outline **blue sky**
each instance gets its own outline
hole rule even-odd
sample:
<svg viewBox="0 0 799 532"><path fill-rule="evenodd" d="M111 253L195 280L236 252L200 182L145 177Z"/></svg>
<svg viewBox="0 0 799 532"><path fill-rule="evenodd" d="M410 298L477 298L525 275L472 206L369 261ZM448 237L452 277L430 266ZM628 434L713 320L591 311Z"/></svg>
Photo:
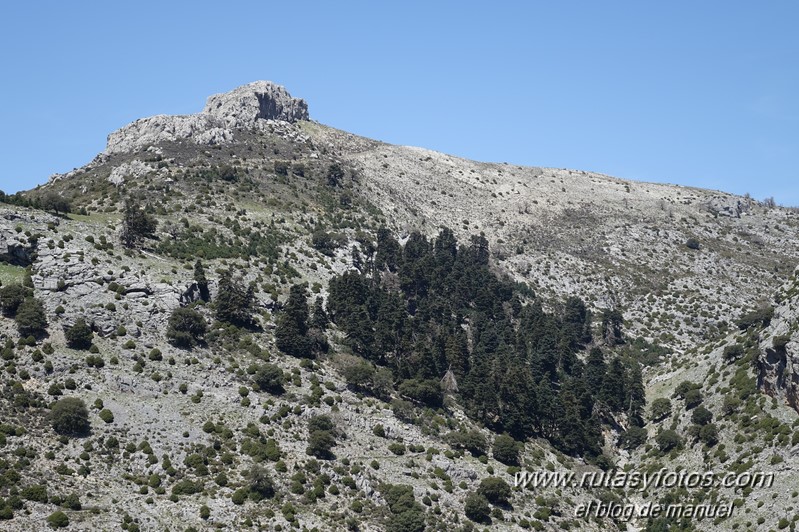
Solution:
<svg viewBox="0 0 799 532"><path fill-rule="evenodd" d="M134 119L159 113L183 114L201 111L206 97L258 79L274 80L308 101L312 118L326 124L391 143L421 146L478 160L591 170L631 179L684 184L775 198L779 204L799 205L799 46L798 2L569 2L313 2L161 2L4 2L0 8L0 159L0 189L11 192L45 182L49 175L83 165L104 148L106 135Z"/></svg>

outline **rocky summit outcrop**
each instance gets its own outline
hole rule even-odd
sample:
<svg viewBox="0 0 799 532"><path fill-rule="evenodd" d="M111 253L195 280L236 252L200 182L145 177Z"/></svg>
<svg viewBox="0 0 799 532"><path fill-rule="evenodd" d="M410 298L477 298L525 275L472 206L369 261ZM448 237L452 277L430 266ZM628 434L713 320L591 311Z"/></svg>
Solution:
<svg viewBox="0 0 799 532"><path fill-rule="evenodd" d="M240 127L253 126L257 120L280 120L290 122L308 120L308 107L306 102L302 99L292 97L285 88L268 81L257 81L228 92L210 96L202 113L224 122L229 127Z"/></svg>
<svg viewBox="0 0 799 532"><path fill-rule="evenodd" d="M305 100L292 97L285 88L269 81L256 81L227 92L210 96L203 111L197 114L183 116L161 115L140 119L110 134L107 141L106 155L131 152L164 142L190 140L201 145L215 145L224 144L232 140L236 129L254 129L271 120L290 122L309 120L308 107Z"/></svg>

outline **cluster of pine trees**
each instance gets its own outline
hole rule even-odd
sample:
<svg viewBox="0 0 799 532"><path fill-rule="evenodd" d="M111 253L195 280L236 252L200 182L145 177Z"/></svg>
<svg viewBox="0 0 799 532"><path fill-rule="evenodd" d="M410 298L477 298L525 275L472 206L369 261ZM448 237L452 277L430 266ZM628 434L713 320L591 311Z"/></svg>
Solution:
<svg viewBox="0 0 799 532"><path fill-rule="evenodd" d="M607 361L601 348L592 347L586 357L577 355L592 344L591 315L582 300L573 296L560 304L558 312L546 312L530 289L496 275L489 266L489 246L484 236L473 236L468 245L459 245L452 231L444 228L433 241L415 231L402 246L387 228L378 230L377 245L358 260L359 270L345 273L331 280L327 311L330 320L343 330L354 353L376 364L391 369L401 395L434 408L442 403L442 376L449 392L457 392L469 415L494 430L521 439L532 436L544 436L569 455L600 455L600 424L618 412L626 414L630 423L640 425L645 398L638 363L615 357ZM609 314L602 320L615 338L619 335L620 315Z"/></svg>

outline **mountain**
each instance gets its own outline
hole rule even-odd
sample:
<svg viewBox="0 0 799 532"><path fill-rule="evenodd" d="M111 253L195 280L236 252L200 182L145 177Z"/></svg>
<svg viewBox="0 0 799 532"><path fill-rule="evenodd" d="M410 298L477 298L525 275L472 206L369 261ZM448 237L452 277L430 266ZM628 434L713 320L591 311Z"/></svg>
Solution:
<svg viewBox="0 0 799 532"><path fill-rule="evenodd" d="M611 530L755 530L793 526L796 473L796 382L791 353L796 334L797 211L717 191L629 181L590 172L475 162L419 148L388 145L310 121L307 103L262 80L210 98L198 115L143 118L109 135L106 149L91 162L30 191L0 198L0 300L4 366L0 450L0 516L10 531L68 522L71 529L309 529L413 530L457 528ZM556 487L509 490L518 471L597 472L615 465L624 471L775 472L770 487ZM733 505L731 517L580 517L579 507L599 503L665 503Z"/></svg>

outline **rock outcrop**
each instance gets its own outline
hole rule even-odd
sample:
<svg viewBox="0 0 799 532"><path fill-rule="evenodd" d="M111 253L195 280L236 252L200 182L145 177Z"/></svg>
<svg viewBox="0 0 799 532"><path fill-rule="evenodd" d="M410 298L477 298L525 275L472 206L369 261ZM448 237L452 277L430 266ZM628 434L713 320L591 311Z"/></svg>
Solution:
<svg viewBox="0 0 799 532"><path fill-rule="evenodd" d="M227 93L213 95L208 98L203 114L223 122L229 128L254 126L257 120L279 120L289 122L308 120L308 107L306 102L302 99L292 97L285 88L268 81L257 81L238 88Z"/></svg>
<svg viewBox="0 0 799 532"><path fill-rule="evenodd" d="M229 92L210 96L203 111L197 114L184 116L158 115L138 120L112 133L108 137L105 153L110 154L130 152L163 142L171 142L188 139L202 145L214 145L225 144L233 139L235 129L254 129L271 120L292 122L309 119L306 100L292 97L285 88L268 81L257 81L237 88Z"/></svg>
<svg viewBox="0 0 799 532"><path fill-rule="evenodd" d="M799 339L795 325L799 298L799 280L796 273L781 291L783 295L775 309L774 316L769 325L760 335L760 355L757 361L758 379L758 387L767 394L780 400L799 412L799 354L796 349Z"/></svg>

